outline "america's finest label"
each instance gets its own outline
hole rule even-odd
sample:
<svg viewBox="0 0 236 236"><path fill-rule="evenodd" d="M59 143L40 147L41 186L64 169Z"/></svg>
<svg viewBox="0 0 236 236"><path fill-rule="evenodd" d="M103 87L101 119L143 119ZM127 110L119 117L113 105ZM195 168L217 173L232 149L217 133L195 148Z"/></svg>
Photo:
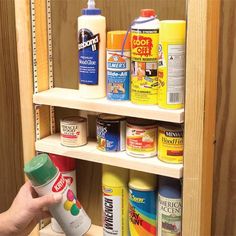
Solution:
<svg viewBox="0 0 236 236"><path fill-rule="evenodd" d="M139 236L143 235L148 236L156 236L156 191L141 191L129 188L129 230L130 236Z"/></svg>
<svg viewBox="0 0 236 236"><path fill-rule="evenodd" d="M181 228L182 208L182 203L181 199L165 198L167 197L161 196L159 193L158 200L158 235L163 236L181 236Z"/></svg>
<svg viewBox="0 0 236 236"><path fill-rule="evenodd" d="M124 188L120 187L112 187L104 185L103 186L103 222L104 236L116 235L117 236L123 236L124 228L124 220L128 219L124 216L124 206L127 201L125 198L124 193Z"/></svg>
<svg viewBox="0 0 236 236"><path fill-rule="evenodd" d="M107 98L111 100L129 100L129 96L130 76L130 51L124 51L124 55L122 56L120 51L107 50Z"/></svg>
<svg viewBox="0 0 236 236"><path fill-rule="evenodd" d="M78 35L78 39L79 45L78 43L79 57L79 67L80 83L82 84L93 85L97 85L98 83L98 74L99 62L98 58L99 54L99 48L100 36L99 34L95 34L91 31L89 29L83 28L79 31Z"/></svg>

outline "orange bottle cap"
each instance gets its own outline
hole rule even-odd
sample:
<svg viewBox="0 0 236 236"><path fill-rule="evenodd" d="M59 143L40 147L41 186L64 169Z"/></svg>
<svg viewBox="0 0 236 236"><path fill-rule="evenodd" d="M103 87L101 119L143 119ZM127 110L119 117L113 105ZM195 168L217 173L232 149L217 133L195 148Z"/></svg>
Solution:
<svg viewBox="0 0 236 236"><path fill-rule="evenodd" d="M120 50L122 49L123 42L125 38L126 32L127 31L109 31L107 34L107 49ZM128 34L124 48L126 50L130 50L131 46L130 38L130 34Z"/></svg>
<svg viewBox="0 0 236 236"><path fill-rule="evenodd" d="M156 16L156 13L154 9L141 9L140 16L143 17L149 17Z"/></svg>

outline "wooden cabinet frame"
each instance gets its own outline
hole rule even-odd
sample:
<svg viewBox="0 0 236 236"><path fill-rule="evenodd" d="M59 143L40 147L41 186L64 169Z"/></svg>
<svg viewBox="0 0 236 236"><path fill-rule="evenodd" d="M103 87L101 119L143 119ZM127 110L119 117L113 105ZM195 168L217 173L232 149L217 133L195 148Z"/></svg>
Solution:
<svg viewBox="0 0 236 236"><path fill-rule="evenodd" d="M183 236L206 236L211 234L211 221L213 170L214 147L215 139L216 101L217 68L218 64L218 51L219 17L220 0L187 0L187 51L186 74L186 93L185 116L185 140L183 190ZM35 153L34 146L35 139L34 130L34 111L32 102L33 88L33 76L32 72L33 65L32 50L31 31L30 0L15 0L15 12L17 35L17 45L18 65L20 84L21 106L22 128L24 155L24 161L30 160ZM37 47L37 51L40 55L40 76L48 81L48 64L47 47L45 39L47 34L45 18L43 16L45 13L45 0L36 0L39 14L36 16L36 20L41 30L37 36L41 39L39 45L32 45Z"/></svg>

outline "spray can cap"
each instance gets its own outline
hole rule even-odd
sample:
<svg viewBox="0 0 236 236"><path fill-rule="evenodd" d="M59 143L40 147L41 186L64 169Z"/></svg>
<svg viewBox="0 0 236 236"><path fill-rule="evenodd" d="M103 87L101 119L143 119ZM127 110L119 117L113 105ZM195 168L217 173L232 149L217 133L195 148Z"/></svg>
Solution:
<svg viewBox="0 0 236 236"><path fill-rule="evenodd" d="M97 8L95 8L95 0L88 0L87 5L89 7L82 9L82 14L85 15L99 15L101 14L101 10Z"/></svg>
<svg viewBox="0 0 236 236"><path fill-rule="evenodd" d="M141 9L140 14L141 17L152 17L156 16L156 13L154 9Z"/></svg>
<svg viewBox="0 0 236 236"><path fill-rule="evenodd" d="M55 177L55 174L56 176L58 170L57 169L50 159L47 154L41 154L37 156L36 156L24 166L24 171L27 176L30 180L34 186L39 186L45 184Z"/></svg>
<svg viewBox="0 0 236 236"><path fill-rule="evenodd" d="M49 154L50 159L51 159L54 164L59 170L61 172L65 172L72 171L76 169L76 159L71 158L59 155L53 154Z"/></svg>

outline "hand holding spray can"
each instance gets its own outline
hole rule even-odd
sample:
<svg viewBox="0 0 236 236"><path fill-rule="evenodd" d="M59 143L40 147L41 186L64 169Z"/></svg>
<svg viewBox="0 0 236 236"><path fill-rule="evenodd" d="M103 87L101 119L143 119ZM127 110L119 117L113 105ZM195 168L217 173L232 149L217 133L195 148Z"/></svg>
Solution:
<svg viewBox="0 0 236 236"><path fill-rule="evenodd" d="M67 236L81 236L85 234L89 229L91 225L91 221L82 207L80 203L77 199L75 195L68 185L66 181L62 175L49 158L47 154L42 154L35 157L25 165L24 170L27 176L30 180L35 190L39 196L43 196L52 193L61 193L63 197L61 202L53 206L49 207L49 210L52 215L57 221Z"/></svg>

